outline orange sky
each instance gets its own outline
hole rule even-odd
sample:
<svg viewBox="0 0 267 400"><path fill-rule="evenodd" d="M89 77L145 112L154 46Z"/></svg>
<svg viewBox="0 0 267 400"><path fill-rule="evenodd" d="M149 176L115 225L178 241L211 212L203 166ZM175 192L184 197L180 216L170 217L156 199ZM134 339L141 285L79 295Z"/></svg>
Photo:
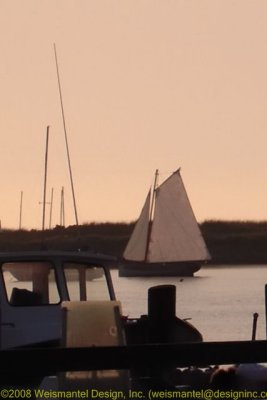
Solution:
<svg viewBox="0 0 267 400"><path fill-rule="evenodd" d="M66 225L75 223L70 187L53 49L53 42L57 47L79 222L106 221L131 221L138 217L156 168L160 170L162 180L179 167L196 216L200 222L207 219L267 220L267 2L263 0L130 0L0 0L0 49L1 53L0 74L0 130L1 134L0 181L0 217L3 228L18 228L20 195L23 190L22 226L26 228L41 228L42 218L43 179L46 126L50 125L49 165L47 198L54 187L54 196L52 225L59 224L61 186L65 188Z"/></svg>

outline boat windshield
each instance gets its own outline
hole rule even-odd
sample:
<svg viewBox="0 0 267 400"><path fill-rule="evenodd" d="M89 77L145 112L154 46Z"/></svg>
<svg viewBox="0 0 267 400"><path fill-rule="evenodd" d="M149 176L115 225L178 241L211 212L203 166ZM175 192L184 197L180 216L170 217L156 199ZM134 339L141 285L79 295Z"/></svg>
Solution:
<svg viewBox="0 0 267 400"><path fill-rule="evenodd" d="M92 265L76 263L64 263L64 269L65 277L69 294L70 301L103 300L109 300L110 298L107 282L104 270L102 267Z"/></svg>
<svg viewBox="0 0 267 400"><path fill-rule="evenodd" d="M31 306L53 304L57 304L60 302L60 298L55 277L55 271L53 265L48 262L34 262L31 261L27 262L8 262L2 264L2 273L7 295L7 299L10 304L14 306Z"/></svg>

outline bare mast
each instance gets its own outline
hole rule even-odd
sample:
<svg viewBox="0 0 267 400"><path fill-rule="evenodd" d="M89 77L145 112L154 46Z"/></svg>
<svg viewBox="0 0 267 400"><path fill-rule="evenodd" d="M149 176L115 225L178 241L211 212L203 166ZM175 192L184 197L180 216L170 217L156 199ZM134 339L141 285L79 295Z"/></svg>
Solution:
<svg viewBox="0 0 267 400"><path fill-rule="evenodd" d="M76 225L78 225L78 216L76 202L74 189L74 185L72 172L71 165L69 148L68 141L66 125L65 118L62 93L60 80L58 63L57 56L56 46L54 43L54 49L56 65L57 73L58 84L60 99L62 115L63 123L65 138L65 142L66 146L68 163L69 171L71 186L73 202L74 210L75 215Z"/></svg>
<svg viewBox="0 0 267 400"><path fill-rule="evenodd" d="M46 141L45 160L45 165L44 180L44 184L43 203L43 210L42 227L43 232L45 228L45 220L46 202L46 192L47 176L47 172L48 154L49 134L49 126L47 126Z"/></svg>
<svg viewBox="0 0 267 400"><path fill-rule="evenodd" d="M65 226L65 214L64 197L64 187L62 187L61 192L61 196L60 213L60 224L61 226Z"/></svg>
<svg viewBox="0 0 267 400"><path fill-rule="evenodd" d="M54 190L52 187L51 192L50 206L50 210L49 225L49 229L51 229L52 223L52 216L53 200L53 194Z"/></svg>
<svg viewBox="0 0 267 400"><path fill-rule="evenodd" d="M20 198L20 207L19 222L19 230L21 230L22 226L22 212L23 196L23 191L21 191ZM0 224L0 230L1 228L1 222Z"/></svg>

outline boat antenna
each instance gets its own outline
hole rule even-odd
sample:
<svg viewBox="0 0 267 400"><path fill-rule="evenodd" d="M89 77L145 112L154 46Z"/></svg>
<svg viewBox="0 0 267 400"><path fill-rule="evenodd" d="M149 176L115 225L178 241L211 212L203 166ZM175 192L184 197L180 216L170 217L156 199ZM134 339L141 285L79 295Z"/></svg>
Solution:
<svg viewBox="0 0 267 400"><path fill-rule="evenodd" d="M56 46L54 43L54 48L57 76L58 84L60 99L62 116L64 131L67 154L68 163L69 171L71 186L73 201L74 211L75 215L76 225L80 225L78 223L78 216L76 202L74 190L74 185L72 172L71 165L69 148L68 141L66 125L64 109L63 104L63 99L60 79L58 62L57 55Z"/></svg>
<svg viewBox="0 0 267 400"><path fill-rule="evenodd" d="M154 208L156 192L158 178L159 172L157 168L156 170L154 180L152 195L151 205L150 210L149 221L148 230L146 247L145 258L145 262L147 262L148 257L149 245L151 236L152 228L152 224Z"/></svg>

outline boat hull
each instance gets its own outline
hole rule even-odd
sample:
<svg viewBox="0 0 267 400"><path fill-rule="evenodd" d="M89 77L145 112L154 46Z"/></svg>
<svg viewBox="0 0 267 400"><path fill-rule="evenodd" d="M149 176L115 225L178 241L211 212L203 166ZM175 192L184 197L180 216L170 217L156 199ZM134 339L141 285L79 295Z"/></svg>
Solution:
<svg viewBox="0 0 267 400"><path fill-rule="evenodd" d="M192 277L201 267L204 261L180 262L151 263L137 262L127 261L123 261L118 268L120 277L127 277L150 276L178 276L185 277L183 276Z"/></svg>

